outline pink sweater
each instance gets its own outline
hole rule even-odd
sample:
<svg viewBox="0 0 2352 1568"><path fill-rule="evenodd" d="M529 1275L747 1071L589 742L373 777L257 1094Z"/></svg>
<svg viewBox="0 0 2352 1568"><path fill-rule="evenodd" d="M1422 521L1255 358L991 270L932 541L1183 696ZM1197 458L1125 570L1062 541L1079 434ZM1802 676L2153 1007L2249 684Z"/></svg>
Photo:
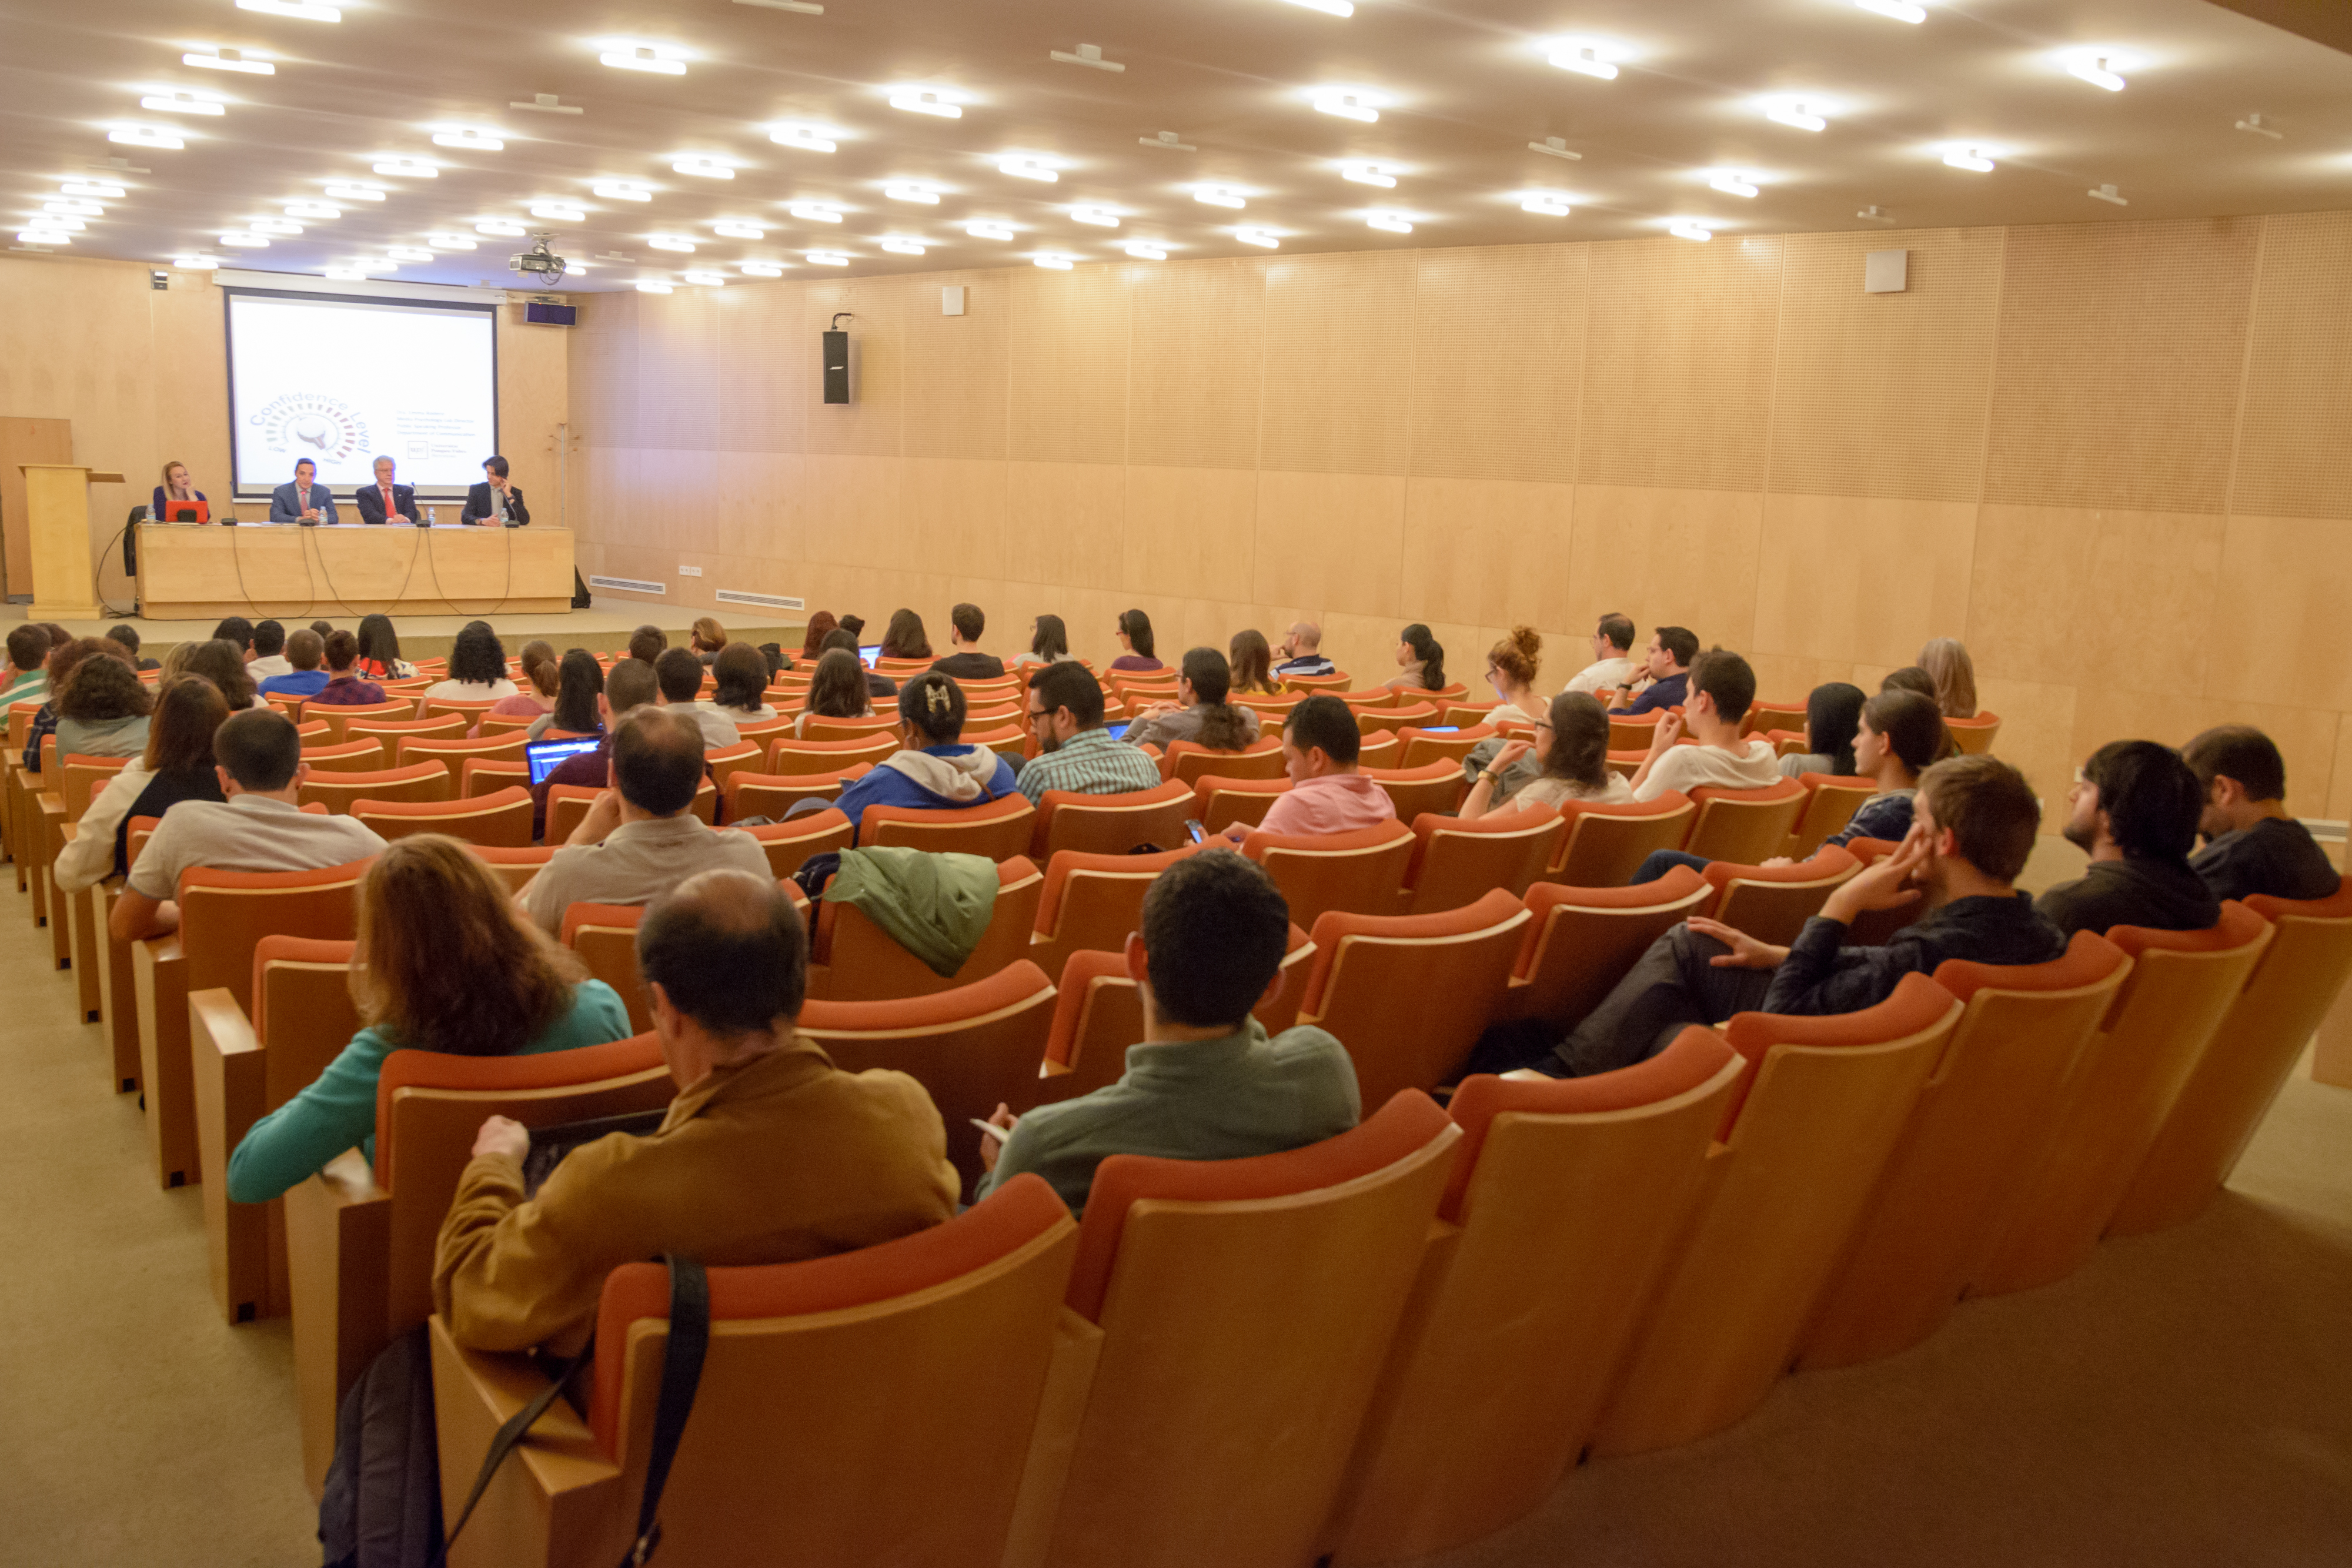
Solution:
<svg viewBox="0 0 2352 1568"><path fill-rule="evenodd" d="M1397 816L1388 793L1374 780L1359 773L1339 773L1301 781L1276 800L1262 823L1263 831L1275 833L1321 835L1342 833L1376 826Z"/></svg>

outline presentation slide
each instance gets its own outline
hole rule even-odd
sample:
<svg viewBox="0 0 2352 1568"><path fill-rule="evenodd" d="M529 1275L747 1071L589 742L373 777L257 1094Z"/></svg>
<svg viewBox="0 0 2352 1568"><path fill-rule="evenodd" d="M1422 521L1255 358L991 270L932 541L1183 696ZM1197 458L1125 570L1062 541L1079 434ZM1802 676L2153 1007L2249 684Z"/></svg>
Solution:
<svg viewBox="0 0 2352 1568"><path fill-rule="evenodd" d="M239 496L261 496L291 479L295 464L307 456L317 465L317 480L343 500L373 479L373 460L381 455L395 459L398 482L415 486L419 497L461 498L467 486L481 479L480 462L498 452L494 319L489 308L231 292L228 301L230 402L236 489Z"/></svg>

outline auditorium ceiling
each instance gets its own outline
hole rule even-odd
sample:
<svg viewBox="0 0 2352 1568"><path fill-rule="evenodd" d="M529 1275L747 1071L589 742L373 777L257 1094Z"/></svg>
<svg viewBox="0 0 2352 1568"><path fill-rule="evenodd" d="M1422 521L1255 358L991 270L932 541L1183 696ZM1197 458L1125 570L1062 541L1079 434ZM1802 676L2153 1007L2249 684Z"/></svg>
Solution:
<svg viewBox="0 0 2352 1568"><path fill-rule="evenodd" d="M2192 217L2352 206L2352 56L2207 0L16 0L0 18L0 153L15 251L500 287L521 282L506 263L541 231L575 267L565 289L700 286L784 276L1625 237Z"/></svg>

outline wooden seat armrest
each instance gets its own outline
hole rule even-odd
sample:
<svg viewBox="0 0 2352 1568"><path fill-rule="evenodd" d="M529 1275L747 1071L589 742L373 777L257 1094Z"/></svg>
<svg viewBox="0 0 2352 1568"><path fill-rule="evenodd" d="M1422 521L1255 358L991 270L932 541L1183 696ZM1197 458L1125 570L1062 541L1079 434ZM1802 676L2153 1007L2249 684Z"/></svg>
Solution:
<svg viewBox="0 0 2352 1568"><path fill-rule="evenodd" d="M343 1394L389 1341L391 1196L375 1186L368 1162L353 1148L284 1196L289 1281L305 1477L314 1498L320 1490L333 1448L335 1416Z"/></svg>
<svg viewBox="0 0 2352 1568"><path fill-rule="evenodd" d="M625 1535L635 1518L622 1519L621 1471L599 1451L584 1421L561 1398L552 1402L492 1481L448 1558L452 1568L517 1568L603 1560L626 1545L625 1539L599 1555L596 1543L617 1530ZM546 1379L527 1356L471 1351L456 1343L440 1314L428 1322L445 1530L454 1523L498 1428L546 1386Z"/></svg>
<svg viewBox="0 0 2352 1568"><path fill-rule="evenodd" d="M1066 1305L1060 1309L1046 1378L1029 1446L1002 1568L1045 1568L1068 1474L1075 1454L1105 1335L1097 1325Z"/></svg>
<svg viewBox="0 0 2352 1568"><path fill-rule="evenodd" d="M258 1206L230 1205L226 1191L228 1158L265 1109L264 1054L248 1019L227 988L209 988L188 997L202 1195L209 1265L215 1298L231 1323L250 1321L269 1312L267 1231L259 1222Z"/></svg>

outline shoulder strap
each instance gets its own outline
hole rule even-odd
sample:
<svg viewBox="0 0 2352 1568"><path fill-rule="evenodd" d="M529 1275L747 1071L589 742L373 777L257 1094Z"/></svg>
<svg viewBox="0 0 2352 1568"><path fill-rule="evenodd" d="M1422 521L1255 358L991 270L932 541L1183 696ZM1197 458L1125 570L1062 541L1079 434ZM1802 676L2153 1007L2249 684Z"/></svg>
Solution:
<svg viewBox="0 0 2352 1568"><path fill-rule="evenodd" d="M709 1287L704 1267L693 1259L668 1257L671 1291L669 1324L636 1536L620 1568L640 1568L650 1560L660 1541L659 1505L668 1474L695 1400L709 1333Z"/></svg>
<svg viewBox="0 0 2352 1568"><path fill-rule="evenodd" d="M430 1559L430 1568L443 1568L449 1550L467 1523L496 1471L561 1393L594 1357L593 1336L563 1372L512 1416L495 1432L459 1516Z"/></svg>

